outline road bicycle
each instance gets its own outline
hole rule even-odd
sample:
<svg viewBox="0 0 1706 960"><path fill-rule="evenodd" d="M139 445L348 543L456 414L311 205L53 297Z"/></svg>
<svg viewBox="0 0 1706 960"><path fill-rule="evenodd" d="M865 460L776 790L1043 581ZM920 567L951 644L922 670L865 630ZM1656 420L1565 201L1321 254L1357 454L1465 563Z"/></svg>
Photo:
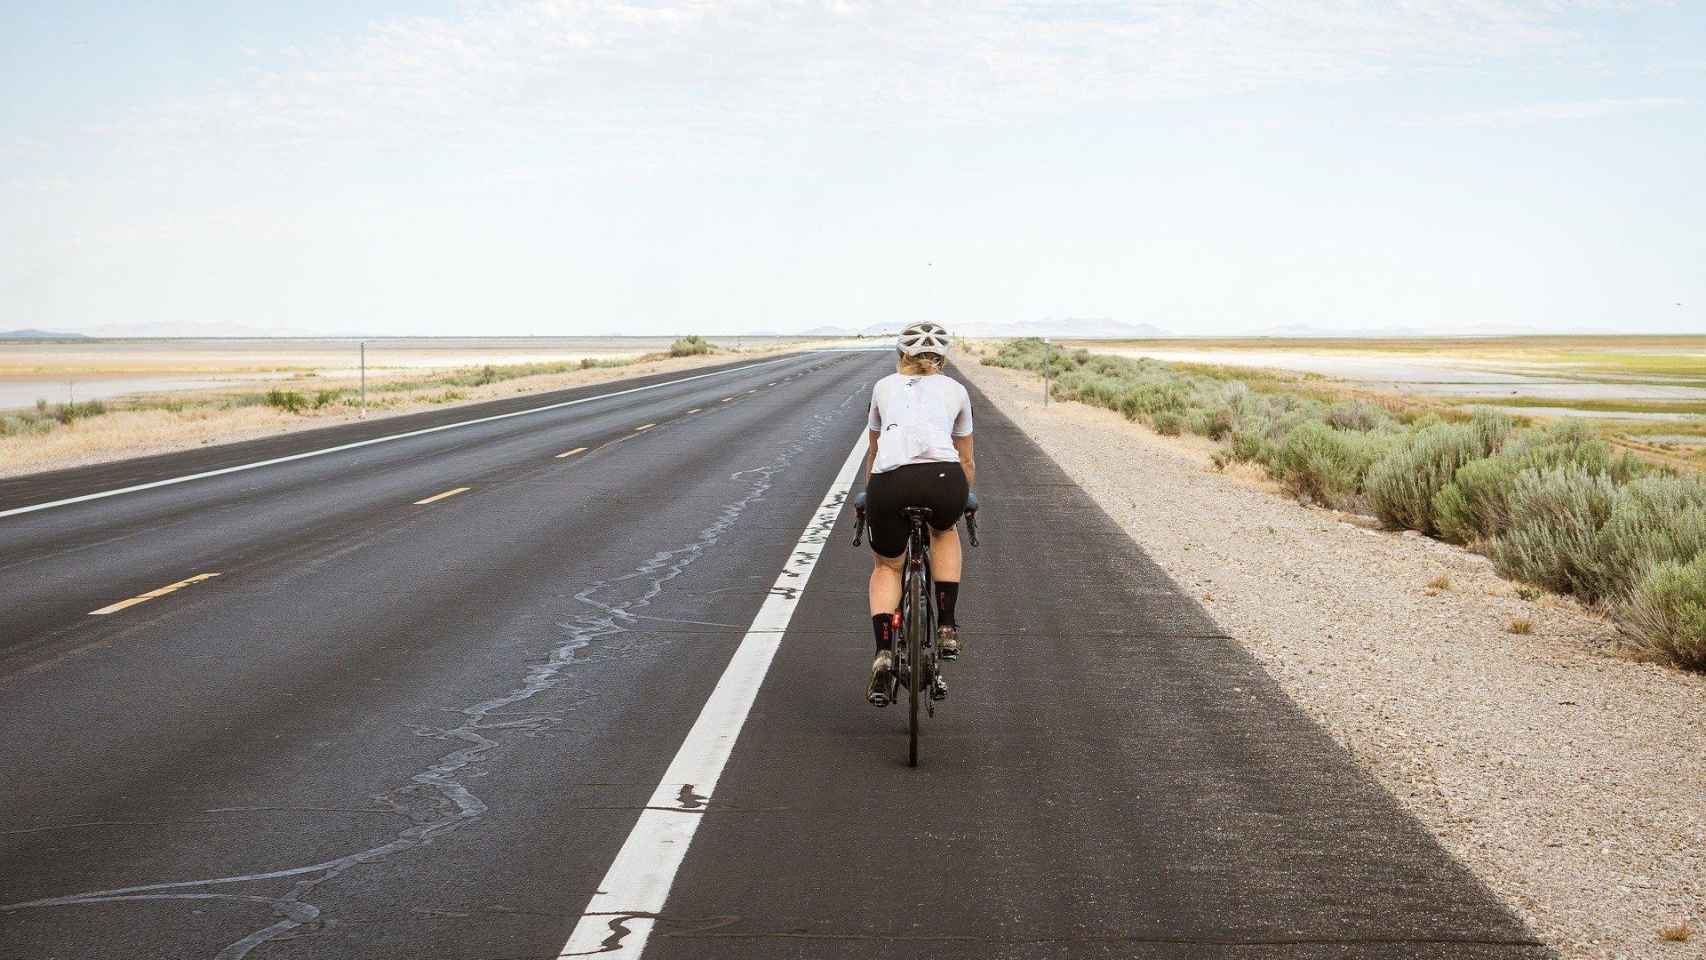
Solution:
<svg viewBox="0 0 1706 960"><path fill-rule="evenodd" d="M889 676L888 702L896 702L898 689L904 687L909 694L909 766L918 766L919 709L922 702L927 715L933 717L935 703L946 698L947 686L941 672L942 661L936 645L937 619L929 559L929 520L933 511L924 507L907 507L902 510L909 529L903 560L903 573L899 631L895 652L895 666ZM865 492L860 492L855 499L854 547L860 546L867 524ZM978 546L976 515L978 504L975 494L970 494L964 515L970 546Z"/></svg>

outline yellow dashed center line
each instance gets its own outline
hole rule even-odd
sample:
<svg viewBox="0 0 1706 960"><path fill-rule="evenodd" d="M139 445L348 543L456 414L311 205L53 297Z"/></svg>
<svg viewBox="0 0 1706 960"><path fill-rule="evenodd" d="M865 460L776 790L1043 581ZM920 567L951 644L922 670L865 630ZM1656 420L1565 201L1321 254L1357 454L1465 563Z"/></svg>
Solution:
<svg viewBox="0 0 1706 960"><path fill-rule="evenodd" d="M555 458L560 459L570 457L580 453L584 452L589 448L582 446L566 451L555 456Z"/></svg>
<svg viewBox="0 0 1706 960"><path fill-rule="evenodd" d="M657 425L654 423L648 423L635 428L635 432L642 432L651 429Z"/></svg>
<svg viewBox="0 0 1706 960"><path fill-rule="evenodd" d="M155 598L161 597L191 585L219 576L220 574L216 572L199 574L140 595L91 611L89 615L108 615Z"/></svg>
<svg viewBox="0 0 1706 960"><path fill-rule="evenodd" d="M451 497L471 489L465 486L452 489L414 502L414 505L425 505Z"/></svg>

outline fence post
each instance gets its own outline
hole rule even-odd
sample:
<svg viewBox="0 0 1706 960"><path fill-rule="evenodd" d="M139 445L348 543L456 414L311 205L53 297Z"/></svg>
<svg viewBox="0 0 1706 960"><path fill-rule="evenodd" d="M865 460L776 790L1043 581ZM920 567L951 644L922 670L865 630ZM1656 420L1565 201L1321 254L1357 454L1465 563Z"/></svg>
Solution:
<svg viewBox="0 0 1706 960"><path fill-rule="evenodd" d="M1049 402L1052 347L1050 338L1044 338L1045 352L1044 389L1043 404L1046 408Z"/></svg>
<svg viewBox="0 0 1706 960"><path fill-rule="evenodd" d="M360 346L360 418L365 419L367 410L366 401L365 349L365 341L361 341Z"/></svg>

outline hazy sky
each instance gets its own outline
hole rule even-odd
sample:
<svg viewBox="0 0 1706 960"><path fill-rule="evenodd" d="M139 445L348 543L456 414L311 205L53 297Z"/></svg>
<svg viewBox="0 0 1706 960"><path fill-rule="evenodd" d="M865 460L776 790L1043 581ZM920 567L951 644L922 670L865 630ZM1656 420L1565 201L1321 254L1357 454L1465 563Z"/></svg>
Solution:
<svg viewBox="0 0 1706 960"><path fill-rule="evenodd" d="M574 333L781 330L913 320L1016 322L1075 315L1159 324L1179 333L1248 332L1276 326L1706 331L1706 3L1695 0L1166 0L1004 3L726 2L338 2L141 4L67 1L0 8L0 326L93 330L156 324L322 333Z"/></svg>

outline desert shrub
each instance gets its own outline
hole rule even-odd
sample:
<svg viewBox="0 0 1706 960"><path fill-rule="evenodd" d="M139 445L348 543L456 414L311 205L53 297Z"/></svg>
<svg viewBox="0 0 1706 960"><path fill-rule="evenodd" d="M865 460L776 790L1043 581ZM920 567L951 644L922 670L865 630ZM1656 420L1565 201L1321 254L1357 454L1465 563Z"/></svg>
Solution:
<svg viewBox="0 0 1706 960"><path fill-rule="evenodd" d="M320 409L325 407L340 400L344 393L342 390L331 389L317 391L312 404L315 409Z"/></svg>
<svg viewBox="0 0 1706 960"><path fill-rule="evenodd" d="M1431 535L1439 532L1433 509L1433 498L1452 480L1461 466L1494 453L1515 424L1509 417L1482 412L1466 424L1433 423L1417 431L1369 470L1364 486L1371 505L1379 517L1391 526L1418 530Z"/></svg>
<svg viewBox="0 0 1706 960"><path fill-rule="evenodd" d="M69 426L79 419L101 415L107 413L107 407L102 401L94 400L81 403L74 403L58 404L51 416L61 424ZM38 403L38 410L42 409Z"/></svg>
<svg viewBox="0 0 1706 960"><path fill-rule="evenodd" d="M1606 474L1619 484L1647 472L1644 464L1626 453L1618 454L1595 433L1591 425L1578 419L1564 419L1539 429L1524 430L1512 437L1504 449L1504 455L1516 461L1523 467L1550 467L1573 463L1592 472Z"/></svg>
<svg viewBox="0 0 1706 960"><path fill-rule="evenodd" d="M1271 461L1271 445L1267 436L1272 426L1271 421L1261 417L1252 417L1244 420L1235 426L1231 434L1231 453L1232 459L1243 462L1256 462L1265 463Z"/></svg>
<svg viewBox="0 0 1706 960"><path fill-rule="evenodd" d="M1509 525L1509 493L1520 470L1515 460L1502 456L1475 459L1459 467L1451 481L1434 496L1433 517L1439 535L1450 542L1464 544L1491 539L1502 533Z"/></svg>
<svg viewBox="0 0 1706 960"><path fill-rule="evenodd" d="M1686 561L1706 550L1706 482L1690 477L1649 476L1635 479L1617 489L1608 519L1596 536L1594 586L1597 596L1619 597L1629 592L1651 564L1668 560Z"/></svg>
<svg viewBox="0 0 1706 960"><path fill-rule="evenodd" d="M1525 429L1509 436L1496 455L1468 462L1458 469L1452 480L1434 496L1433 513L1437 535L1453 543L1466 544L1493 539L1503 534L1509 525L1509 495L1516 476L1524 470L1572 466L1610 478L1614 484L1621 484L1650 471L1632 456L1617 454L1584 423L1568 419L1541 429Z"/></svg>
<svg viewBox="0 0 1706 960"><path fill-rule="evenodd" d="M1234 420L1234 411L1229 406L1214 406L1192 410L1185 422L1185 428L1191 433L1214 440L1221 440L1231 431Z"/></svg>
<svg viewBox="0 0 1706 960"><path fill-rule="evenodd" d="M51 431L56 423L53 419L36 416L26 413L0 415L0 437L43 434Z"/></svg>
<svg viewBox="0 0 1706 960"><path fill-rule="evenodd" d="M1600 529L1608 521L1615 496L1615 485L1606 474L1593 472L1575 463L1548 468L1530 468L1517 475L1509 497L1510 528L1493 543L1492 554L1501 571L1513 578L1540 585L1561 593L1575 593L1587 600L1596 600L1597 570L1596 542Z"/></svg>
<svg viewBox="0 0 1706 960"><path fill-rule="evenodd" d="M1393 442L1392 435L1336 430L1319 420L1308 420L1290 430L1278 445L1269 447L1267 463L1271 475L1295 495L1328 506L1346 506L1361 492L1368 470L1389 451Z"/></svg>
<svg viewBox="0 0 1706 960"><path fill-rule="evenodd" d="M1152 418L1152 424L1157 433L1167 436L1178 436L1182 431L1184 420L1182 415L1172 411L1164 410L1154 414Z"/></svg>
<svg viewBox="0 0 1706 960"><path fill-rule="evenodd" d="M300 413L308 404L308 400L298 391L285 391L276 388L268 391L264 399L266 405L292 413Z"/></svg>
<svg viewBox="0 0 1706 960"><path fill-rule="evenodd" d="M1351 430L1365 432L1387 426L1392 423L1392 418L1383 408L1363 400L1348 400L1333 404L1327 411L1323 419L1327 424L1338 430Z"/></svg>
<svg viewBox="0 0 1706 960"><path fill-rule="evenodd" d="M689 336L675 340L670 347L669 354L673 357L680 357L707 354L711 352L713 348L704 338L698 335L689 335Z"/></svg>
<svg viewBox="0 0 1706 960"><path fill-rule="evenodd" d="M1622 629L1638 646L1653 655L1687 669L1706 670L1706 551L1688 561L1662 560L1651 564L1636 583L1629 598L1620 607Z"/></svg>

